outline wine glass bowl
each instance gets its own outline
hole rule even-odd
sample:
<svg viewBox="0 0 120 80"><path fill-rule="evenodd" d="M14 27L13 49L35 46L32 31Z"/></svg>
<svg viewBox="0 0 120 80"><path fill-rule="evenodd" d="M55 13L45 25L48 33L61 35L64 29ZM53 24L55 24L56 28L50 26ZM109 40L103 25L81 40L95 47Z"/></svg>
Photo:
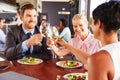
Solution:
<svg viewBox="0 0 120 80"><path fill-rule="evenodd" d="M58 39L60 37L56 36L58 35L52 34L52 38L54 41Z"/></svg>
<svg viewBox="0 0 120 80"><path fill-rule="evenodd" d="M48 31L45 29L43 29L42 32L42 34L45 34L43 35L47 34Z"/></svg>

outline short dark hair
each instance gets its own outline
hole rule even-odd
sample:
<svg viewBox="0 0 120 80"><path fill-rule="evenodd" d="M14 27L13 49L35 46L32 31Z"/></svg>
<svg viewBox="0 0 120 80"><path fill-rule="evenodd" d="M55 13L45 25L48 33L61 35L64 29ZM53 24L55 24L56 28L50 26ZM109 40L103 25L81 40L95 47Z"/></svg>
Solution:
<svg viewBox="0 0 120 80"><path fill-rule="evenodd" d="M32 4L25 4L25 5L21 7L20 14L23 15L24 15L25 10L28 9L35 9L36 10L35 6Z"/></svg>
<svg viewBox="0 0 120 80"><path fill-rule="evenodd" d="M60 21L61 21L63 26L66 27L67 27L68 22L67 21L66 19L61 18Z"/></svg>
<svg viewBox="0 0 120 80"><path fill-rule="evenodd" d="M104 3L100 5L96 8L95 9L92 14L93 15L94 23L95 25L97 21L100 20L104 26L104 30L107 34L108 33L112 31L117 31L120 27L120 1L111 1Z"/></svg>

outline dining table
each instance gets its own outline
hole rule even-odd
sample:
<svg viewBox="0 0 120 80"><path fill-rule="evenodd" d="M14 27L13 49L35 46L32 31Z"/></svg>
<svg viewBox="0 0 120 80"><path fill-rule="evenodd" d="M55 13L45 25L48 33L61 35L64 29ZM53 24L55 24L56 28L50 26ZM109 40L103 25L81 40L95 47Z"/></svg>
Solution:
<svg viewBox="0 0 120 80"><path fill-rule="evenodd" d="M81 67L75 68L63 68L56 65L56 62L64 60L67 60L65 59L61 58L63 59L55 59L43 61L42 63L35 65L27 65L18 63L17 60L13 60L11 64L11 61L7 60L3 61L0 61L0 66L5 65L9 66L10 67L4 70L0 70L0 74L3 73L7 72L12 71L25 75L36 78L38 80L65 80L62 76L66 75L64 74L73 73L84 73L88 71L85 69L84 70L83 64Z"/></svg>

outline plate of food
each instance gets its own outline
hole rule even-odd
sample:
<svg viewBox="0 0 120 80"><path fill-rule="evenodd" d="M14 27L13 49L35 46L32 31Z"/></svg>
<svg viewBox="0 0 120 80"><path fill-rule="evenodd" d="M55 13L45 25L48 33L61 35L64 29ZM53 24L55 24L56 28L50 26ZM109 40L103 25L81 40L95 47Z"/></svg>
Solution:
<svg viewBox="0 0 120 80"><path fill-rule="evenodd" d="M30 65L34 65L39 64L43 62L43 60L41 59L30 57L28 58L24 58L17 60L18 63L23 64Z"/></svg>
<svg viewBox="0 0 120 80"><path fill-rule="evenodd" d="M65 74L63 77L64 79L71 80L87 80L87 74L85 73L67 73L69 74Z"/></svg>
<svg viewBox="0 0 120 80"><path fill-rule="evenodd" d="M58 66L64 68L77 68L83 66L81 65L83 64L78 61L66 60L68 61L59 61L55 64Z"/></svg>

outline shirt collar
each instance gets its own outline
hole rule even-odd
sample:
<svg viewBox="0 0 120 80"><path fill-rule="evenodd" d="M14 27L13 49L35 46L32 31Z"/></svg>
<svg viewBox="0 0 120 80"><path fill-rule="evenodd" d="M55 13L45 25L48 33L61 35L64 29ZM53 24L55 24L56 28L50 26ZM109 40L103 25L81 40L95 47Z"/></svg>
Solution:
<svg viewBox="0 0 120 80"><path fill-rule="evenodd" d="M88 43L90 39L91 40L93 36L94 35L90 33L92 32L89 32L87 37L83 42L87 43L87 41Z"/></svg>
<svg viewBox="0 0 120 80"><path fill-rule="evenodd" d="M26 34L30 32L28 31L22 26L23 32ZM31 32L32 36L34 32L34 28Z"/></svg>

